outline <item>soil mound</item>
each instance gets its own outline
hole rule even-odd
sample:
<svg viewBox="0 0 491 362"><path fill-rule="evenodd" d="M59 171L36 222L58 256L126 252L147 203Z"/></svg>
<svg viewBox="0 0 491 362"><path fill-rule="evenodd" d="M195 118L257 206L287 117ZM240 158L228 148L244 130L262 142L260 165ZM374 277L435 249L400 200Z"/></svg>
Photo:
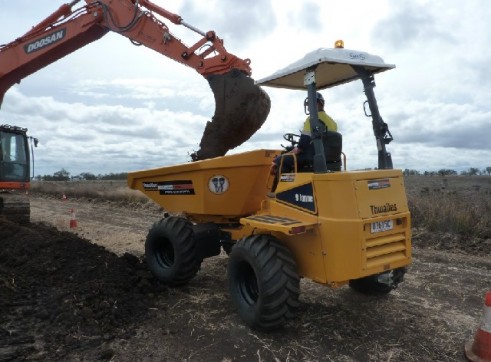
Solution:
<svg viewBox="0 0 491 362"><path fill-rule="evenodd" d="M0 220L0 361L19 360L62 360L66 354L80 352L95 359L110 359L114 352L104 346L115 338L129 338L133 332L132 326L146 318L147 309L152 306L154 293L166 289L151 276L143 262L133 255L127 254L120 257L71 233L63 232L44 224L33 224L24 226Z"/></svg>

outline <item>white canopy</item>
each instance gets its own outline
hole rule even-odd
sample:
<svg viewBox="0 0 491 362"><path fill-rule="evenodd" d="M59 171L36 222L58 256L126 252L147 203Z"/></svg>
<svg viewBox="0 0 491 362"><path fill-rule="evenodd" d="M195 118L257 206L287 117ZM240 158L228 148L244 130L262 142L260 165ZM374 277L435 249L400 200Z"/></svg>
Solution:
<svg viewBox="0 0 491 362"><path fill-rule="evenodd" d="M316 74L315 81L317 89L321 89L335 86L344 83L359 79L359 76L350 65L362 66L370 73L374 74L396 67L392 64L386 64L381 57L364 52L340 48L320 48L307 54L301 59L267 77L256 81L256 84L261 85L281 88L294 89L306 89L304 82L305 71L309 68L316 65Z"/></svg>

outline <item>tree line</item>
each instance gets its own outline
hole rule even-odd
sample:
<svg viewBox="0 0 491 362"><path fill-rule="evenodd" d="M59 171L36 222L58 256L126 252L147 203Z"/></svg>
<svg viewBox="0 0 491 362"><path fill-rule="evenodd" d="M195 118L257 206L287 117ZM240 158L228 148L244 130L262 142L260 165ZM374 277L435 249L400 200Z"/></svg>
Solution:
<svg viewBox="0 0 491 362"><path fill-rule="evenodd" d="M77 175L73 176L68 171L63 168L52 175L39 175L35 177L36 180L41 181L59 181L92 180L127 180L127 172L116 173L102 174L95 175L89 172L84 172ZM468 176L487 175L491 175L491 167L486 167L482 169L472 167L467 170L461 171L460 173L452 169L441 169L437 171L422 171L411 169L405 169L402 173L406 176L418 175L431 176L446 176L459 175Z"/></svg>
<svg viewBox="0 0 491 362"><path fill-rule="evenodd" d="M416 175L433 176L446 176L457 175L468 176L487 175L491 175L491 167L486 167L482 169L472 167L468 169L460 172L460 173L452 169L441 169L437 171L423 171L423 172L416 170L410 169L406 169L402 172L406 176Z"/></svg>
<svg viewBox="0 0 491 362"><path fill-rule="evenodd" d="M51 175L38 175L34 178L39 181L67 181L90 180L127 180L127 173L125 172L118 173L100 174L96 175L92 173L88 172L84 172L73 176L64 168L56 172Z"/></svg>

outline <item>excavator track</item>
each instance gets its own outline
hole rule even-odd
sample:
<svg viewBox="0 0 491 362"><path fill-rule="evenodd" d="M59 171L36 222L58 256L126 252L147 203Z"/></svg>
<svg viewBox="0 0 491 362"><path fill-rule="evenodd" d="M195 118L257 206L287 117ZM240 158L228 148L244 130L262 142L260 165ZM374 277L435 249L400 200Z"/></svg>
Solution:
<svg viewBox="0 0 491 362"><path fill-rule="evenodd" d="M29 197L25 193L19 192L0 192L0 217L19 224L28 224L30 221L30 202Z"/></svg>
<svg viewBox="0 0 491 362"><path fill-rule="evenodd" d="M228 151L240 145L249 139L256 131L260 129L269 114L271 103L269 96L262 88L255 84L254 80L238 70L233 70L225 74L209 76L207 79L214 94L216 106L215 113L211 121L207 122L200 144L200 149L191 155L194 161L207 159L225 155Z"/></svg>

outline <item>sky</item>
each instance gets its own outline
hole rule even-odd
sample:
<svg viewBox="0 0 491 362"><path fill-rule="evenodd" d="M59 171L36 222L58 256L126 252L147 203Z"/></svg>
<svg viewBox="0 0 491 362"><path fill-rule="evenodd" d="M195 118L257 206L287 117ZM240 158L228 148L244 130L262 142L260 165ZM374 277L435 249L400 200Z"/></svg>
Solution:
<svg viewBox="0 0 491 362"><path fill-rule="evenodd" d="M396 68L375 76L375 93L383 120L387 123L394 140L387 147L392 156L395 168L425 170L451 169L460 171L491 166L491 66L491 33L487 20L491 18L491 3L487 0L397 0L318 0L293 1L275 0L172 0L153 0L156 4L181 16L185 22L203 31L214 30L231 54L250 59L253 79L261 79L294 62L316 48L332 48L337 39L344 40L345 48L363 51L380 56ZM191 153L197 150L206 123L214 115L214 98L206 80L194 70L142 46L135 46L124 36L111 32L99 40L80 49L24 79L7 92L0 110L0 122L28 128L30 135L39 139L39 145L35 150L35 175L52 174L64 168L74 176L84 172L99 174L126 172L189 162ZM342 134L348 170L377 167L377 152L370 119L364 115L363 104L365 98L360 80L341 86L323 90L327 113L335 119ZM264 87L271 99L271 111L262 128L246 142L228 153L238 153L260 148L281 149L284 133L299 133L305 118L303 106L306 92ZM58 0L0 0L0 44L10 43L65 3ZM198 40L198 35L167 20L162 20L176 36L189 45Z"/></svg>

